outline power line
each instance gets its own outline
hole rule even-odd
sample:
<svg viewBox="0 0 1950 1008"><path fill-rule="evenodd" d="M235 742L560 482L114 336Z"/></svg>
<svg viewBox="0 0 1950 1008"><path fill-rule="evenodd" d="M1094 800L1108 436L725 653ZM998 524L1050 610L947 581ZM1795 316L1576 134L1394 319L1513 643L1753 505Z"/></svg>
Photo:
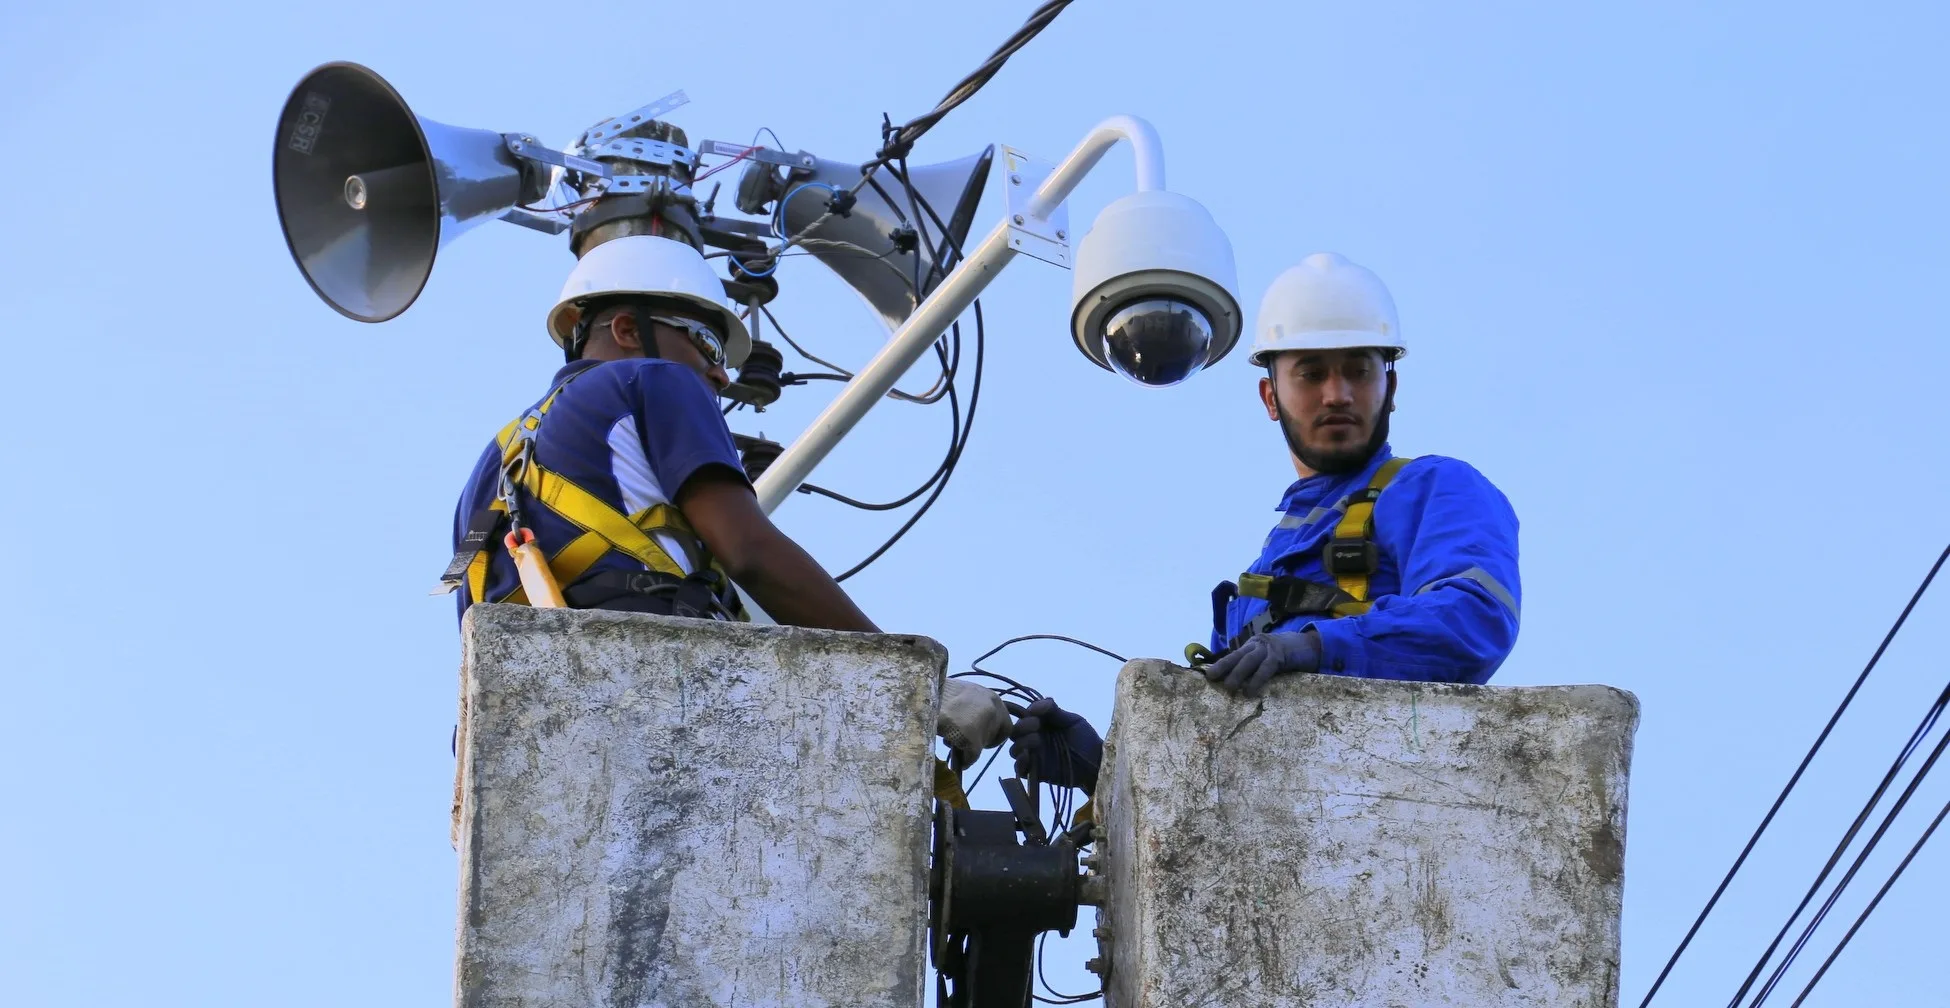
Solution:
<svg viewBox="0 0 1950 1008"><path fill-rule="evenodd" d="M1035 11L987 60L955 86L931 111L896 128L883 115L882 146L874 159L862 165L862 178L828 203L825 211L783 242L772 254L776 256L791 249L827 220L871 182L873 175L888 163L905 157L915 142L949 112L970 98L993 78L1007 59L1037 36L1072 0L1049 0Z"/></svg>
<svg viewBox="0 0 1950 1008"><path fill-rule="evenodd" d="M1922 597L1950 556L1948 544L1925 576L1792 775L1766 814L1673 952L1638 1007L1647 1008L1749 856L1820 749Z"/></svg>
<svg viewBox="0 0 1950 1008"><path fill-rule="evenodd" d="M1950 701L1950 685L1947 685L1934 702L1829 858L1804 897L1765 951L1731 1002L1730 1008L1734 1008L1749 989L1798 917L1806 908L1848 848L1905 763L1937 723ZM1950 733L1945 733L1858 853L1851 865L1749 1004L1749 1008L1758 1008L1773 991L1905 806L1950 743Z"/></svg>
<svg viewBox="0 0 1950 1008"><path fill-rule="evenodd" d="M876 158L868 164L870 169L905 157L914 143L948 113L970 98L991 80L1007 60L1050 24L1072 0L1049 0L1034 11L1019 28L994 51L984 62L951 89L933 110L896 128L889 125L883 128L884 143Z"/></svg>
<svg viewBox="0 0 1950 1008"><path fill-rule="evenodd" d="M1897 881L1918 853L1950 813L1950 803L1946 803L1877 892L1802 990L1789 1008L1799 1008Z"/></svg>

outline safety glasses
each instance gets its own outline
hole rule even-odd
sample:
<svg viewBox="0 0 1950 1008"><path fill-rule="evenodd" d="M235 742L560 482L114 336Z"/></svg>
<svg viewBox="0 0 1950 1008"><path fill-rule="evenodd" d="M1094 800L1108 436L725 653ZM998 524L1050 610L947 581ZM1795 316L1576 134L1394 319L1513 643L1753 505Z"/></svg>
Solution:
<svg viewBox="0 0 1950 1008"><path fill-rule="evenodd" d="M665 316L650 316L649 321L666 325L686 331L693 343L710 366L721 367L726 365L726 354L722 337L712 328L706 324L687 319Z"/></svg>

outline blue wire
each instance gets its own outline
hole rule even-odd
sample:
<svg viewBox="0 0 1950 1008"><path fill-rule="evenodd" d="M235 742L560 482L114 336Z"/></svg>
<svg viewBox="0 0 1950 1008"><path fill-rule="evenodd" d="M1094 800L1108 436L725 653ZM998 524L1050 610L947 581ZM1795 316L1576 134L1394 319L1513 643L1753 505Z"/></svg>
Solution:
<svg viewBox="0 0 1950 1008"><path fill-rule="evenodd" d="M761 278L771 276L778 267L779 263L776 258L769 269L762 273L752 271L744 262L739 260L734 256L728 256L735 265L748 276L754 278Z"/></svg>
<svg viewBox="0 0 1950 1008"><path fill-rule="evenodd" d="M773 223L775 234L782 239L787 239L783 226L783 213L790 200L799 192L808 188L818 188L825 189L836 197L840 195L840 190L831 184L815 181L800 184L789 190L783 198L779 200L773 216Z"/></svg>
<svg viewBox="0 0 1950 1008"><path fill-rule="evenodd" d="M825 189L836 197L840 194L840 190L834 186L826 183L814 181L800 184L788 191L784 197L779 200L775 209L772 222L775 234L782 239L786 238L783 226L783 213L791 198L799 192L808 188L816 188ZM752 270L742 261L731 255L731 259L744 273L753 278L770 277L779 266L779 259L774 259L771 268L761 273Z"/></svg>

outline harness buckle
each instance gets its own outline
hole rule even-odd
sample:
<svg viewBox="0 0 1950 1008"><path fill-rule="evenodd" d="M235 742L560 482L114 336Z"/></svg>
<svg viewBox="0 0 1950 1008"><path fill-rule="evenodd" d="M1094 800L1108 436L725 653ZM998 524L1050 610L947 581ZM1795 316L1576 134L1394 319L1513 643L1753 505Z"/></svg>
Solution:
<svg viewBox="0 0 1950 1008"><path fill-rule="evenodd" d="M1323 566L1328 573L1335 576L1364 575L1373 573L1378 563L1378 550L1376 542L1364 538L1355 537L1351 538L1331 538L1323 549Z"/></svg>
<svg viewBox="0 0 1950 1008"><path fill-rule="evenodd" d="M523 422L517 424L514 439L517 446L515 456L501 468L498 494L507 512L511 526L517 530L526 526L521 517L519 498L520 483L525 477L532 460L536 444L535 431L526 426L526 415Z"/></svg>

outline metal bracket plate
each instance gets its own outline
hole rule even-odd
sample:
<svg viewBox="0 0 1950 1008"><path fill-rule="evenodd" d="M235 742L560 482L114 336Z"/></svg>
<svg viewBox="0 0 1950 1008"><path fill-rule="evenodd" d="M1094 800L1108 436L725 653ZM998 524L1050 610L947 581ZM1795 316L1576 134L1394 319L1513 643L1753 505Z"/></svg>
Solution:
<svg viewBox="0 0 1950 1008"><path fill-rule="evenodd" d="M692 191L690 187L664 175L653 175L632 174L611 176L604 195L634 194L650 194L660 192L666 192L679 196L690 196Z"/></svg>
<svg viewBox="0 0 1950 1008"><path fill-rule="evenodd" d="M585 131L578 142L584 146L596 144L621 135L628 130L657 119L688 103L689 99L684 91L679 90L626 114L606 119Z"/></svg>
<svg viewBox="0 0 1950 1008"><path fill-rule="evenodd" d="M509 210L497 219L519 225L547 234L558 235L568 230L571 226L569 222L558 217L532 212L518 207Z"/></svg>
<svg viewBox="0 0 1950 1008"><path fill-rule="evenodd" d="M808 152L788 153L761 147L747 150L747 146L712 140L705 140L700 143L699 153L727 157L741 157L745 160L796 168L814 168L815 157Z"/></svg>
<svg viewBox="0 0 1950 1008"><path fill-rule="evenodd" d="M551 165L602 178L608 178L611 173L606 165L548 148L533 137L516 134L504 134L504 141L508 150L518 157Z"/></svg>
<svg viewBox="0 0 1950 1008"><path fill-rule="evenodd" d="M1006 209L1010 222L1010 245L1015 251L1067 269L1072 265L1069 238L1067 201L1057 206L1043 219L1028 216L1027 209L1035 193L1055 169L1055 165L1005 145L1001 145L1005 182Z"/></svg>
<svg viewBox="0 0 1950 1008"><path fill-rule="evenodd" d="M672 165L693 165L698 155L688 149L671 143L649 139L625 137L598 143L585 144L579 148L579 153L590 158L618 157L651 164Z"/></svg>

